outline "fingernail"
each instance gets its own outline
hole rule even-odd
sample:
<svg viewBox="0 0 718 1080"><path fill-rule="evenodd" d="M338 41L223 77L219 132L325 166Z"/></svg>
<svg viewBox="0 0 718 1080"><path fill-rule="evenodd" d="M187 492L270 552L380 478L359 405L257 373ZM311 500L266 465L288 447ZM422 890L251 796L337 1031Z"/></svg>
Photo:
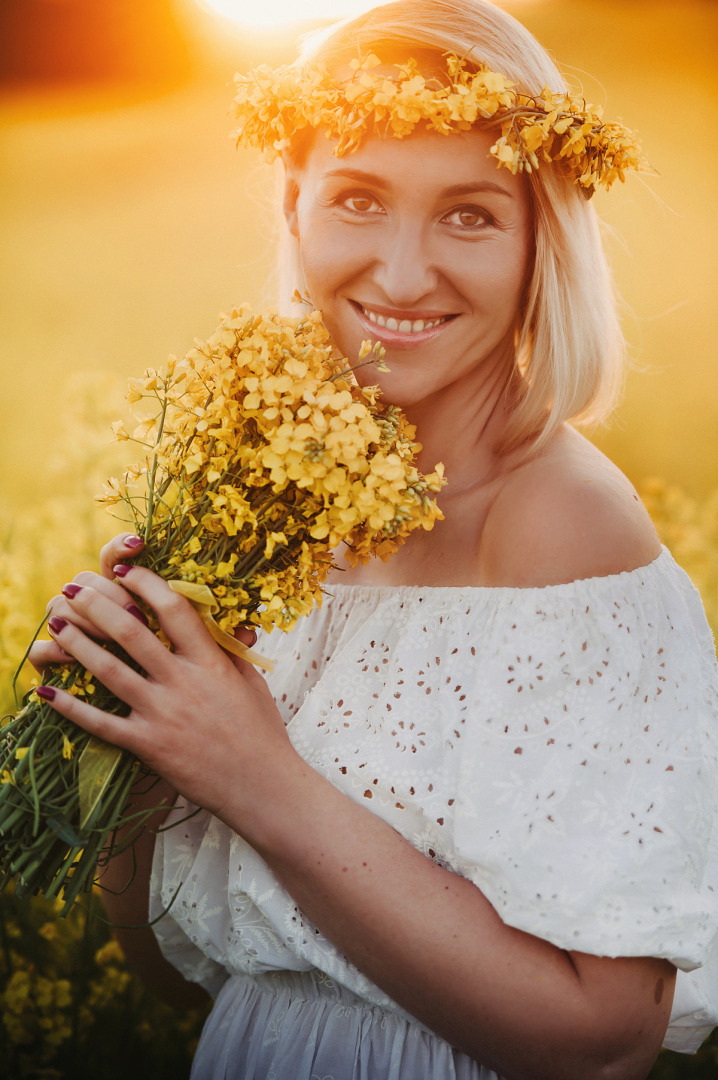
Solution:
<svg viewBox="0 0 718 1080"><path fill-rule="evenodd" d="M149 626L148 620L144 613L134 604L127 604L125 610L141 621L145 626Z"/></svg>
<svg viewBox="0 0 718 1080"><path fill-rule="evenodd" d="M256 631L252 631L251 638L251 639L248 646L249 648L253 648L257 641L257 635Z"/></svg>
<svg viewBox="0 0 718 1080"><path fill-rule="evenodd" d="M70 599L72 599L76 597L78 593L82 590L82 586L72 583L70 583L63 586L62 591L63 595Z"/></svg>
<svg viewBox="0 0 718 1080"><path fill-rule="evenodd" d="M67 620L58 616L51 616L48 621L48 626L53 634L58 634L68 625Z"/></svg>
<svg viewBox="0 0 718 1080"><path fill-rule="evenodd" d="M132 536L125 539L123 543L127 547L134 550L144 545L144 541L140 537L136 536Z"/></svg>
<svg viewBox="0 0 718 1080"><path fill-rule="evenodd" d="M56 693L55 689L49 686L41 685L36 687L35 686L35 691L38 696L49 701L54 700Z"/></svg>
<svg viewBox="0 0 718 1080"><path fill-rule="evenodd" d="M122 578L126 576L132 568L131 566L124 564L118 564L113 567L113 573L118 577Z"/></svg>

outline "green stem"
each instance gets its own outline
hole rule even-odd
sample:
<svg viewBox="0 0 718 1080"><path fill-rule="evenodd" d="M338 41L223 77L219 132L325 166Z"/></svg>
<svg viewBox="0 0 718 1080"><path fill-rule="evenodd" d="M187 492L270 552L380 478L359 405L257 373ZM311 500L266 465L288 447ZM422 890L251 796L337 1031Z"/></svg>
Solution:
<svg viewBox="0 0 718 1080"><path fill-rule="evenodd" d="M146 544L149 539L152 526L154 491L154 487L157 469L159 464L157 451L153 455L152 464L148 488L148 500L144 539ZM160 443L163 433L167 409L169 402L166 391L162 401L162 405L156 441L156 446Z"/></svg>
<svg viewBox="0 0 718 1080"><path fill-rule="evenodd" d="M30 651L38 636L44 626L48 616L45 615L36 630L15 672L12 682L12 686L16 707L19 707L19 701L16 687L17 681L26 662Z"/></svg>

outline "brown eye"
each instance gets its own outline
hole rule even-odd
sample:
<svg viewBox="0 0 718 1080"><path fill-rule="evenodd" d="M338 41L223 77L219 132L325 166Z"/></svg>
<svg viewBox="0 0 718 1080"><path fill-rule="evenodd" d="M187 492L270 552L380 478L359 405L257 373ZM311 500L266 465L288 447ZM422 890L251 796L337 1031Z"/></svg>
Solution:
<svg viewBox="0 0 718 1080"><path fill-rule="evenodd" d="M491 215L481 208L476 206L468 205L462 207L458 207L446 215L444 221L450 225L461 230L467 231L484 229L492 224L492 220Z"/></svg>
<svg viewBox="0 0 718 1080"><path fill-rule="evenodd" d="M453 215L454 222L464 228L472 228L486 223L486 214L478 208L470 207L465 207L456 210Z"/></svg>
<svg viewBox="0 0 718 1080"><path fill-rule="evenodd" d="M357 212L361 213L370 211L374 205L374 199L367 195L350 195L345 201L348 208Z"/></svg>

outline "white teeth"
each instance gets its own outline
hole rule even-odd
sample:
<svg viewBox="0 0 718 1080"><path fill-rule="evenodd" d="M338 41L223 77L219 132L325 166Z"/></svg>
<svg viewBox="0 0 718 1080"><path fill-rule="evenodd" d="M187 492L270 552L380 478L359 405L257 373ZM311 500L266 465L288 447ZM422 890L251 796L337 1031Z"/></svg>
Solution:
<svg viewBox="0 0 718 1080"><path fill-rule="evenodd" d="M386 317L367 308L362 308L362 310L372 323L396 332L407 334L413 333L415 334L434 327L445 321L446 317L429 320L418 319L413 321L406 319L399 321L392 317Z"/></svg>

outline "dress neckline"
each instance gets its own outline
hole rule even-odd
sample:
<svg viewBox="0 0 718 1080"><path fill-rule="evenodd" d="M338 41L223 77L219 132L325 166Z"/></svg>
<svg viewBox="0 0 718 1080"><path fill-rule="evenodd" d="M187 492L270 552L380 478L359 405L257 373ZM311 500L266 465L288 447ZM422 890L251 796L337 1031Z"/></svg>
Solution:
<svg viewBox="0 0 718 1080"><path fill-rule="evenodd" d="M323 587L326 597L336 594L345 597L352 595L371 597L385 594L396 596L417 596L424 593L436 596L447 594L462 595L467 593L479 596L496 595L500 596L540 594L567 592L579 586L591 587L618 582L634 581L642 585L642 579L671 566L679 569L668 548L662 545L661 550L653 560L646 564L632 569L606 575L597 575L561 583L542 586L492 586L470 585L440 586L402 584L394 585L333 582Z"/></svg>

